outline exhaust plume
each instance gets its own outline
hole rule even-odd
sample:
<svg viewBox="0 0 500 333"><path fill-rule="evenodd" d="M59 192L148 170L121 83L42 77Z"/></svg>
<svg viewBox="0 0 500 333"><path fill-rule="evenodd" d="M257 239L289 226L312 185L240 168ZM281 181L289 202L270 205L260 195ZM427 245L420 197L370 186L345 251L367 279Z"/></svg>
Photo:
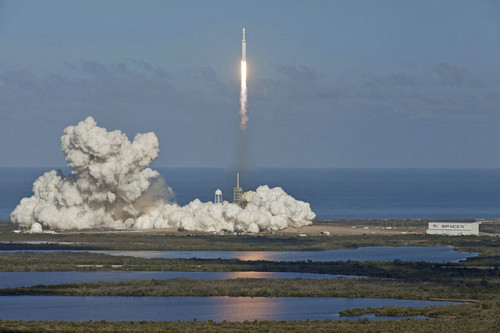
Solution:
<svg viewBox="0 0 500 333"><path fill-rule="evenodd" d="M249 119L247 113L247 96L246 73L246 61L241 60L241 77L240 100L240 108L239 113L241 118L240 127L244 132L246 129L247 123Z"/></svg>
<svg viewBox="0 0 500 333"><path fill-rule="evenodd" d="M245 208L226 202L221 204L203 203L198 199L182 207L167 200L173 196L173 191L165 185L158 172L149 168L149 164L158 156L159 148L158 139L154 133L137 134L132 142L119 130L110 132L98 126L91 116L76 125L67 127L61 139L61 146L68 165L73 169L69 175L65 177L60 170L52 170L39 177L33 184L33 196L23 199L11 214L11 220L22 227L31 228L36 232L41 231L40 225L51 229L142 229L176 227L199 231L232 231L257 232L267 230L277 230L289 227L300 227L310 224L315 217L308 203L296 200L277 187L260 186L257 190L244 193L244 199L249 202Z"/></svg>
<svg viewBox="0 0 500 333"><path fill-rule="evenodd" d="M246 67L246 46L245 31L244 27L242 31L243 36L242 41L242 48L241 71L241 76L240 99L240 108L239 112L241 119L240 126L241 130L246 131L246 125L248 121L247 108L247 91L246 78L247 74Z"/></svg>

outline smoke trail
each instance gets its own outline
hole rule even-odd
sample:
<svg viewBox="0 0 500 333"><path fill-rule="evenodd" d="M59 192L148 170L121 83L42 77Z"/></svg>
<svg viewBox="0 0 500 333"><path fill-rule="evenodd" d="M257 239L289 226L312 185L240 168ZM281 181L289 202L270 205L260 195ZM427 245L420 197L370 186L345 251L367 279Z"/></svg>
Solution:
<svg viewBox="0 0 500 333"><path fill-rule="evenodd" d="M244 132L246 129L248 120L249 120L247 113L247 95L246 72L247 74L246 67L246 61L242 59L241 64L241 77L240 100L240 108L239 113L241 117L240 129L241 128Z"/></svg>
<svg viewBox="0 0 500 333"><path fill-rule="evenodd" d="M257 190L244 193L244 198L249 204L244 208L226 201L222 204L204 203L197 199L182 207L167 200L173 193L171 189L165 186L157 171L147 167L159 155L159 145L155 133L137 134L132 142L118 130L109 132L104 128L98 127L93 118L89 117L77 125L67 127L61 139L61 147L65 154L65 158L72 171L70 175L64 176L61 171L53 170L39 177L33 184L33 196L23 199L11 214L12 222L36 232L40 232L42 228L67 229L91 229L95 228L140 229L182 227L187 230L208 231L245 231L255 233L264 230L277 230L289 227L300 227L311 224L315 216L309 204L295 199L287 194L279 187L260 186Z"/></svg>
<svg viewBox="0 0 500 333"><path fill-rule="evenodd" d="M240 106L239 113L241 118L239 126L240 128L236 135L235 146L235 159L234 172L239 172L244 175L244 178L247 182L251 177L252 172L251 157L249 150L249 131L246 130L248 120L249 120L247 112L247 105L248 99L246 81L246 60L241 60L241 79L240 102ZM231 180L233 180L234 173L231 176Z"/></svg>
<svg viewBox="0 0 500 333"><path fill-rule="evenodd" d="M246 129L248 120L249 120L247 112L248 101L247 88L247 74L246 53L246 49L245 28L242 29L242 47L241 70L240 106L239 112L241 120L240 123L240 130L237 134L235 155L236 161L235 165L236 169L235 171L246 174L244 178L248 180L249 178L251 166L250 165L250 155L248 149L249 139L249 135Z"/></svg>

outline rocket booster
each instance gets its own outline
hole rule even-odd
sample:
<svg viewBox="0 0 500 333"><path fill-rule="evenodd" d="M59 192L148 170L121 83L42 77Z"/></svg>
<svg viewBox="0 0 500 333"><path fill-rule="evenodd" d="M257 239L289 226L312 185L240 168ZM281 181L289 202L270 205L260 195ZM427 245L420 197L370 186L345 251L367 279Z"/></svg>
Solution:
<svg viewBox="0 0 500 333"><path fill-rule="evenodd" d="M245 32L245 28L243 28L243 32L242 47L242 61L246 61L246 47Z"/></svg>

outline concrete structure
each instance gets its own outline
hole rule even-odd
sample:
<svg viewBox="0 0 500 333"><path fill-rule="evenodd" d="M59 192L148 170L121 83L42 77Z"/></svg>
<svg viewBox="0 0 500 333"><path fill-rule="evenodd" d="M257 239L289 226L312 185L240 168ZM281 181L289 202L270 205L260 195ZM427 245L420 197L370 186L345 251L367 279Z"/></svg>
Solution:
<svg viewBox="0 0 500 333"><path fill-rule="evenodd" d="M220 203L222 204L223 200L222 199L222 191L219 189L218 188L215 192L215 196L214 201L215 204Z"/></svg>
<svg viewBox="0 0 500 333"><path fill-rule="evenodd" d="M479 222L429 222L426 234L445 235L451 235L455 236L464 235L479 235Z"/></svg>

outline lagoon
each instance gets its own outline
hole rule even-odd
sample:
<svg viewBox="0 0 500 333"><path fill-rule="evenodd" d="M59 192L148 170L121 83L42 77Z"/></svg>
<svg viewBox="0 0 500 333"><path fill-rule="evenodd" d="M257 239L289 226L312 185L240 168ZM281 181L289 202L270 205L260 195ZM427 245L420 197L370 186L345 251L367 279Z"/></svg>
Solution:
<svg viewBox="0 0 500 333"><path fill-rule="evenodd" d="M361 247L354 249L343 249L316 251L159 251L137 250L0 250L0 252L82 252L97 253L118 256L128 256L144 258L189 259L193 258L204 259L237 259L245 261L288 261L286 262L299 261L330 262L337 261L392 261L396 260L407 261L419 261L440 263L457 262L468 258L477 256L479 253L467 252L461 252L455 251L453 246L414 246L386 247L380 246L378 247Z"/></svg>
<svg viewBox="0 0 500 333"><path fill-rule="evenodd" d="M343 261L392 261L396 260L409 261L420 261L441 263L446 262L455 262L479 255L477 253L461 252L454 251L453 247L449 246L436 246L414 247L406 246L408 247L362 247L354 249L342 249L319 251L133 251L114 251L110 250L88 251L87 252L124 256L130 256L146 258L182 258L187 259L191 258L210 259L238 259L248 261L262 260L269 261L310 261L320 262Z"/></svg>
<svg viewBox="0 0 500 333"><path fill-rule="evenodd" d="M337 320L350 319L355 320L361 317L340 317L339 312L346 309L387 306L414 307L422 307L436 305L457 304L449 302L372 298L298 297L150 297L84 296L0 296L0 318L6 320L59 320L76 321L97 320L120 321L190 321L194 319L201 321L213 320L218 321L271 320L317 320L332 319ZM379 317L367 316L371 319L401 319L397 317Z"/></svg>

